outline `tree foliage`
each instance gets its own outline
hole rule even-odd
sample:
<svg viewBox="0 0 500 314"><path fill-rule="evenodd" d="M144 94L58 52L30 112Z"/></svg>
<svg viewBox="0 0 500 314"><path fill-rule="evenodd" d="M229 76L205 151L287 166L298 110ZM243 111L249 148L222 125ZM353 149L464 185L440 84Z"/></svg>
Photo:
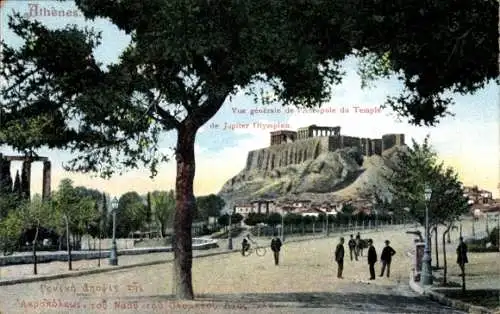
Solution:
<svg viewBox="0 0 500 314"><path fill-rule="evenodd" d="M72 180L68 179L62 179L57 190L51 199L51 206L53 210L53 220L50 226L54 226L59 234L62 234L66 232L66 223L69 224L70 233L80 235L87 233L89 224L95 220L99 215L98 209L96 207L96 201L91 197L86 195L83 188L75 189Z"/></svg>
<svg viewBox="0 0 500 314"><path fill-rule="evenodd" d="M273 212L268 215L266 220L265 223L273 227L278 225L282 223L282 217L279 213Z"/></svg>
<svg viewBox="0 0 500 314"><path fill-rule="evenodd" d="M446 224L455 220L468 209L467 200L463 195L463 191L457 173L451 168L446 168L443 163L438 163L437 159L437 155L430 145L428 135L422 144L419 144L414 141L412 146L407 151L400 154L395 168L392 174L386 177L387 181L394 196L400 206L404 206L409 208L409 212L417 222L424 226L425 222L425 210L427 205L429 213L429 222L431 226L436 226L440 224ZM430 201L425 201L424 192L426 187L430 188L432 192Z"/></svg>
<svg viewBox="0 0 500 314"><path fill-rule="evenodd" d="M203 220L207 220L209 216L210 217L218 217L221 211L226 204L224 200L219 196L214 194L209 194L211 195L196 197L197 209L197 217Z"/></svg>
<svg viewBox="0 0 500 314"><path fill-rule="evenodd" d="M136 192L127 192L120 197L117 210L116 219L116 236L125 238L128 237L130 232L142 231L144 229L147 215L147 206L144 199Z"/></svg>
<svg viewBox="0 0 500 314"><path fill-rule="evenodd" d="M173 190L167 191L155 191L150 194L152 211L155 221L159 224L162 236L165 236L165 232L167 227L171 227L173 220L174 213L175 209L175 194Z"/></svg>
<svg viewBox="0 0 500 314"><path fill-rule="evenodd" d="M254 226L260 223L265 223L267 217L265 214L259 213L249 213L245 219L244 220L245 225Z"/></svg>

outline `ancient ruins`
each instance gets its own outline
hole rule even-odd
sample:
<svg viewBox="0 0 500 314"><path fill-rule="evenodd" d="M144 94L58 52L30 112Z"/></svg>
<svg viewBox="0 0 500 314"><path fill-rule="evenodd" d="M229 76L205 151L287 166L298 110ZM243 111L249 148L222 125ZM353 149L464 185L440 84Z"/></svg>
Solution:
<svg viewBox="0 0 500 314"><path fill-rule="evenodd" d="M31 185L31 164L34 162L43 162L42 197L44 199L49 199L51 192L51 163L47 157L29 156L8 156L0 153L0 194L13 192L12 190L11 161L22 161L21 182L21 194L24 199L30 199L31 195L30 187Z"/></svg>
<svg viewBox="0 0 500 314"><path fill-rule="evenodd" d="M322 153L349 147L358 147L364 156L380 155L385 151L395 146L404 145L404 134L386 134L380 139L363 138L341 135L340 130L340 126L331 127L311 125L307 127L300 128L296 131L282 130L271 132L270 137L271 144L269 147L249 152L247 157L246 170L260 170L267 171L293 164L299 164L305 161L314 159Z"/></svg>

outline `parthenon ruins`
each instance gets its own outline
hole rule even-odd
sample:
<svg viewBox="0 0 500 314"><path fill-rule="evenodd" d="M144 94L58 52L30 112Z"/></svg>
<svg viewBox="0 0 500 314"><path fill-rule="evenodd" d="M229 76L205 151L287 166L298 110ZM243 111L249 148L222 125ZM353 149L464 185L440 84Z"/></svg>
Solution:
<svg viewBox="0 0 500 314"><path fill-rule="evenodd" d="M31 197L31 164L34 162L43 162L42 196L43 199L49 199L51 192L51 163L47 157L21 156L8 156L0 153L0 194L4 193L8 193L12 191L11 162L14 161L22 161L21 180L21 193L23 198L28 199Z"/></svg>

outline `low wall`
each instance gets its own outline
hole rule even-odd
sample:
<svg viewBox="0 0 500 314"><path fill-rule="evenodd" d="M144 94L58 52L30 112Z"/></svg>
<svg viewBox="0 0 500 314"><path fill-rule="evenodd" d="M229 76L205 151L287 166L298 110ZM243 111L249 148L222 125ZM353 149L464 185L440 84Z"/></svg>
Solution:
<svg viewBox="0 0 500 314"><path fill-rule="evenodd" d="M169 245L164 247L144 248L140 248L118 249L118 255L134 255L164 252L170 252L173 250ZM23 264L29 264L33 263L33 257L31 253L23 254L22 255L0 256L0 266ZM37 254L37 262L42 263L56 261L68 261L68 255L66 251L49 252L45 251L39 251ZM218 247L217 240L206 238L193 238L193 250L205 250ZM89 250L91 251L78 251L72 252L72 261L90 259L97 259L99 256L99 251ZM102 250L100 253L100 258L110 258L110 250Z"/></svg>
<svg viewBox="0 0 500 314"><path fill-rule="evenodd" d="M89 239L82 236L81 245L81 250L99 250L99 243L98 239L91 238ZM116 242L118 250L129 249L134 248L134 244L139 239L116 239ZM107 239L101 239L101 250L110 250L112 246L112 239L105 238Z"/></svg>

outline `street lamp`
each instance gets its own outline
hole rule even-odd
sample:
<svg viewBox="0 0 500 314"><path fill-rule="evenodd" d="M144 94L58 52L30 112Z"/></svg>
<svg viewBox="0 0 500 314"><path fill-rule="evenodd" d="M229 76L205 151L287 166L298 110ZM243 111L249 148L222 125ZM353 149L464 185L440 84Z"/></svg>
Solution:
<svg viewBox="0 0 500 314"><path fill-rule="evenodd" d="M282 241L283 243L285 239L284 238L284 218L285 212L283 211L281 215L281 235Z"/></svg>
<svg viewBox="0 0 500 314"><path fill-rule="evenodd" d="M326 214L326 236L329 236L330 231L329 228L329 213L327 209Z"/></svg>
<svg viewBox="0 0 500 314"><path fill-rule="evenodd" d="M112 240L112 244L109 261L109 265L115 266L118 265L117 245L116 244L116 211L118 207L118 199L115 197L111 202L113 218Z"/></svg>
<svg viewBox="0 0 500 314"><path fill-rule="evenodd" d="M429 243L429 221L428 202L430 201L432 194L432 190L426 186L424 196L425 194L425 244L424 255L422 261L422 285L432 285L431 254Z"/></svg>

